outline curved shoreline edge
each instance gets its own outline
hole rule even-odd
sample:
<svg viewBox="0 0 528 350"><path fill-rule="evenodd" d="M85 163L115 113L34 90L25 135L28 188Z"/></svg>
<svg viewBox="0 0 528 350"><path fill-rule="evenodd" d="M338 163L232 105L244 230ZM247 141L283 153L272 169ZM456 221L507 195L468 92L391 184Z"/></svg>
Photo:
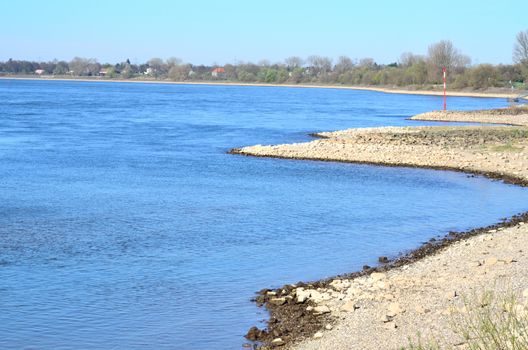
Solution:
<svg viewBox="0 0 528 350"><path fill-rule="evenodd" d="M255 83L229 82L203 81L172 81L158 80L136 79L132 80L120 79L96 78L69 78L63 77L57 78L44 76L39 78L30 77L0 76L0 80L19 80L42 81L63 81L84 82L117 83L132 83L155 84L182 85L199 85L222 86L276 87L299 88L333 89L344 90L370 91L393 94L420 95L433 96L443 96L443 91L435 90L413 90L402 88L363 86L336 85L304 84L277 84ZM446 92L448 97L462 97L485 98L516 98L522 93L526 93L526 91L518 91L514 93L506 92L451 91ZM524 97L528 101L528 96Z"/></svg>
<svg viewBox="0 0 528 350"><path fill-rule="evenodd" d="M482 176L492 180L502 181L507 184L517 185L523 187L528 187L528 180L518 177L498 172L491 172L475 170L471 170L454 167L444 166L422 166L410 163L403 163L397 164L380 162L358 161L350 161L338 159L321 158L313 157L291 157L275 155L256 155L245 153L241 148L233 148L227 152L228 154L246 156L246 157L269 158L291 160L314 161L340 163L359 164L383 167L409 168L451 171L462 173L475 176Z"/></svg>
<svg viewBox="0 0 528 350"><path fill-rule="evenodd" d="M289 348L303 341L309 340L321 346L320 340L325 330L331 330L333 326L340 323L331 309L311 298L305 298L299 303L299 293L304 293L306 289L321 294L334 292L341 281L349 282L363 277L373 279L367 276L381 275L399 268L407 267L428 257L434 256L456 243L475 236L519 226L528 221L528 211L513 216L495 224L462 232L449 232L443 238L431 240L391 260L386 257L380 257L380 264L375 267L365 266L363 270L336 276L309 283L302 282L275 289L262 289L254 300L258 306L264 306L269 312L270 316L265 331L255 327L251 328L246 336L256 348L266 349L284 345ZM479 168L453 165L421 164L414 162L350 159L329 155L322 142L333 142L340 145L347 142L373 144L386 142L383 134L397 135L410 138L413 144L418 140L413 134L427 133L432 131L450 129L446 132L442 132L439 138L446 138L460 142L457 138L472 137L477 129L479 134L484 131L476 127L420 127L352 129L344 131L310 134L321 139L301 144L270 146L257 146L232 149L227 153L248 156L285 159L340 162L396 167L422 168L463 172L471 176L477 175L528 188L528 167L520 174L509 173L508 169L501 171L490 171L488 167ZM520 126L491 129L490 135L497 133L506 135L520 133L523 141L528 135L528 129L522 127L527 124L525 120L511 124ZM504 124L504 119L491 116L484 111L473 111L474 117L471 121L478 121L478 115L487 123ZM467 112L453 112L448 121L467 121ZM311 152L318 147L322 148L322 157L298 150L309 143ZM441 121L445 114L438 112L425 117L425 120ZM391 144L392 140L385 149L402 147L401 143ZM468 132L470 135L457 135L453 138L450 132ZM378 132L383 136L371 140L372 135ZM356 310L358 304L352 304L351 311ZM423 118L419 115L411 118L415 120ZM427 143L421 152L431 145ZM511 140L506 137L509 146ZM392 324L392 318L386 324Z"/></svg>

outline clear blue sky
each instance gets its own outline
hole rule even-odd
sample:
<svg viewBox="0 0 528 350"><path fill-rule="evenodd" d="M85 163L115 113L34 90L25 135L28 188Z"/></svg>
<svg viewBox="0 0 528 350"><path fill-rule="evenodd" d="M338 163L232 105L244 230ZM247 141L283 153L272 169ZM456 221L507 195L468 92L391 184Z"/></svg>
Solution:
<svg viewBox="0 0 528 350"><path fill-rule="evenodd" d="M469 55L474 63L511 63L512 49L517 32L528 29L528 0L476 1L423 1L389 0L368 1L228 0L221 1L119 0L37 0L14 1L6 0L1 3L0 36L0 60L15 59L50 60L54 58L68 60L76 56L97 58L101 62L117 62L129 58L134 62L142 62L154 57L180 57L183 61L197 64L232 63L236 60L257 62L262 59L277 62L294 55L304 57L314 54L335 58L345 55L355 58L371 57L381 64L397 61L401 53L407 51L425 55L428 45L443 39L451 40L463 53Z"/></svg>

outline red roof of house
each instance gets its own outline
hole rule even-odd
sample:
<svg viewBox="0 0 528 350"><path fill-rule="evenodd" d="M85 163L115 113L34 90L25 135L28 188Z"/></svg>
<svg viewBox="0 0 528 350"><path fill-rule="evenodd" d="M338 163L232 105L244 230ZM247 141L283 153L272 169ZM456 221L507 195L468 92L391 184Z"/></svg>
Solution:
<svg viewBox="0 0 528 350"><path fill-rule="evenodd" d="M211 72L216 73L225 73L225 69L221 67L213 69L213 71Z"/></svg>

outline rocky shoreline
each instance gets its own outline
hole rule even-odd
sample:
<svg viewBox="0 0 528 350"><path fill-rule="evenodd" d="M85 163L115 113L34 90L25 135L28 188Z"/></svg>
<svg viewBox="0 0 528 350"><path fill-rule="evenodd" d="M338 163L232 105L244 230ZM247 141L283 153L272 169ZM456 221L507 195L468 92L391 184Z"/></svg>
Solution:
<svg viewBox="0 0 528 350"><path fill-rule="evenodd" d="M340 275L330 278L309 283L300 282L295 284L286 285L276 289L262 289L254 300L259 307L264 307L271 313L265 331L253 326L246 335L247 339L253 342L252 346L261 350L294 344L305 339L321 339L324 331L331 331L339 321L341 314L352 313L361 308L366 308L363 302L367 299L374 299L376 292L381 292L383 300L389 301L386 312L381 313L378 323L389 329L396 329L395 317L405 312L393 294L389 294L390 286L386 272L402 268L440 252L451 245L485 233L489 238L492 233L500 232L508 228L514 228L528 224L528 211L496 224L463 232L450 232L441 239L433 238L419 247L392 260L384 256L378 258L379 266L374 267L364 266L362 271ZM500 260L494 257L490 260L474 261L474 266L493 265L497 263L506 265L517 261L513 258L509 257ZM425 314L429 312L424 306L420 311ZM369 347L362 346L357 349L365 349Z"/></svg>
<svg viewBox="0 0 528 350"><path fill-rule="evenodd" d="M453 122L465 122L488 123L498 123L506 125L528 126L528 108L523 106L484 111L466 111L434 111L421 114L411 117L410 120L434 121Z"/></svg>
<svg viewBox="0 0 528 350"><path fill-rule="evenodd" d="M522 282L515 290L528 287L528 271L528 259L517 244L522 242L528 247L528 212L494 225L465 232L451 232L441 239L433 239L418 248L391 260L386 257L379 257L380 266L372 267L367 266L361 271L311 283L299 283L260 291L254 301L269 310L270 318L265 331L252 327L246 336L252 342L251 346L266 349L282 346L298 349L362 349L397 348L405 345L407 339L419 333L444 339L444 345L463 347L463 342L451 333L446 325L449 313L446 308L453 307L461 293L468 293L484 286L492 288L491 282L505 281L515 277ZM522 186L528 186L528 128L524 127L425 127L353 129L342 131L316 134L320 139L305 143L273 146L256 146L234 149L229 153L249 156L364 163L387 166L403 166L453 170L485 176ZM435 112L426 115L427 120L470 121L489 123L528 125L527 114L506 114L501 110L454 113ZM445 286L446 279L454 283ZM490 246L497 248L492 255ZM467 258L472 259L468 266Z"/></svg>

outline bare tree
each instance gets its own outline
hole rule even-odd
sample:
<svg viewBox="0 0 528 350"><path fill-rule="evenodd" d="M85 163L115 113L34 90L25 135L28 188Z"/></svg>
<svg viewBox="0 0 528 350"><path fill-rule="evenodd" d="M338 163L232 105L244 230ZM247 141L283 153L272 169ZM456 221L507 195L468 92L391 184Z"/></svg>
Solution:
<svg viewBox="0 0 528 350"><path fill-rule="evenodd" d="M470 58L460 53L459 49L456 49L451 41L443 40L428 47L428 59L431 65L437 68L441 68L445 67L449 70L466 67L470 64Z"/></svg>
<svg viewBox="0 0 528 350"><path fill-rule="evenodd" d="M79 57L75 57L69 64L70 70L74 72L72 73L79 76L84 76L97 75L100 70L100 65L96 59L88 59Z"/></svg>
<svg viewBox="0 0 528 350"><path fill-rule="evenodd" d="M359 60L359 64L358 65L363 68L373 69L376 67L376 63L374 59L372 58L363 58Z"/></svg>
<svg viewBox="0 0 528 350"><path fill-rule="evenodd" d="M291 70L298 68L302 66L304 62L303 62L302 58L296 56L292 56L285 59L285 63L288 69Z"/></svg>
<svg viewBox="0 0 528 350"><path fill-rule="evenodd" d="M528 30L522 31L518 33L516 37L516 41L513 52L513 61L516 63L520 63L524 65L528 66Z"/></svg>
<svg viewBox="0 0 528 350"><path fill-rule="evenodd" d="M330 71L331 71L332 66L332 62L331 58L314 55L310 56L309 56L307 60L310 66L313 68L315 75L324 75Z"/></svg>
<svg viewBox="0 0 528 350"><path fill-rule="evenodd" d="M401 54L400 59L400 65L404 66L405 67L410 67L420 62L425 60L423 56L414 54L410 52L405 52Z"/></svg>
<svg viewBox="0 0 528 350"><path fill-rule="evenodd" d="M334 68L335 72L339 74L341 74L352 69L354 65L352 60L349 57L345 56L340 56Z"/></svg>
<svg viewBox="0 0 528 350"><path fill-rule="evenodd" d="M175 57L171 57L166 60L166 64L169 70L174 67L177 66L178 66L182 63L181 59Z"/></svg>
<svg viewBox="0 0 528 350"><path fill-rule="evenodd" d="M168 73L168 75L171 80L178 81L182 81L187 80L192 69L192 66L189 64L180 64L176 65L173 65L170 69Z"/></svg>
<svg viewBox="0 0 528 350"><path fill-rule="evenodd" d="M157 77L162 74L166 73L167 69L166 70L167 66L161 58L151 58L147 63L149 67L153 70L152 73L155 77Z"/></svg>

